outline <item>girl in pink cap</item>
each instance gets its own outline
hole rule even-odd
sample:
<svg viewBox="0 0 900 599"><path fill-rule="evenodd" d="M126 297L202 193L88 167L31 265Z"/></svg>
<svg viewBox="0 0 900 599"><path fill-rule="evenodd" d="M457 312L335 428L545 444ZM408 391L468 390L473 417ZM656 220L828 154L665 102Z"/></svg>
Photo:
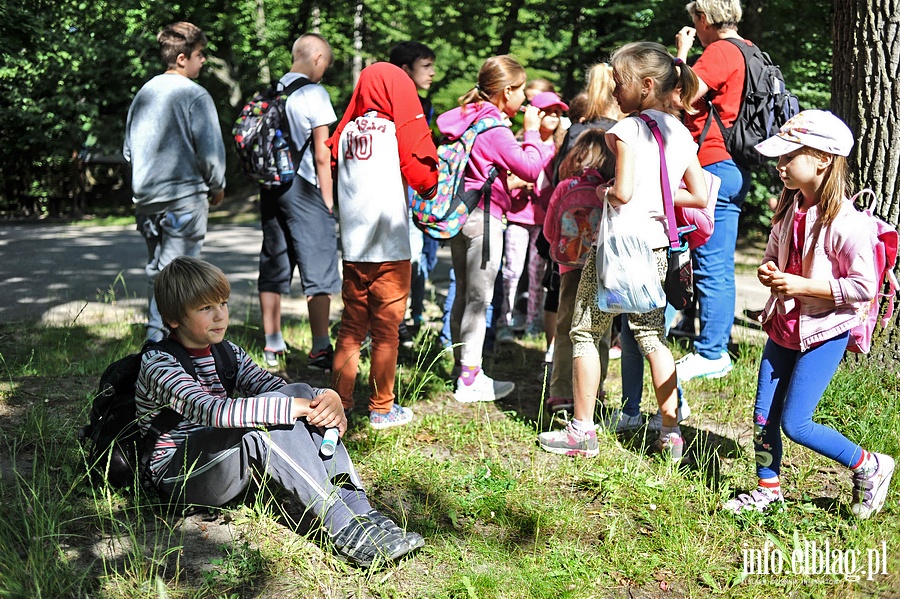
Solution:
<svg viewBox="0 0 900 599"><path fill-rule="evenodd" d="M542 281L547 261L538 254L536 243L541 232L546 206L552 193L552 163L557 149L555 138L559 128L562 114L568 107L554 91L544 91L534 95L531 104L542 112L539 129L541 143L549 150L543 156L543 167L534 181L526 181L514 176L509 176L508 185L510 192L510 209L506 214L507 226L504 236L504 262L501 272L503 284L503 296L498 322L497 342L506 343L516 340L512 331L512 320L518 286L527 261L528 267L528 297L525 330L533 336L543 333L543 300L544 292Z"/></svg>
<svg viewBox="0 0 900 599"><path fill-rule="evenodd" d="M891 456L867 451L838 432L811 419L847 348L851 329L859 322L858 303L872 301L878 290L874 253L876 238L873 228L847 198L849 175L847 158L854 143L852 132L839 118L827 111L807 110L790 119L776 135L755 146L758 152L770 157L778 157L777 169L784 186L773 217L773 224L758 278L772 293L760 318L769 337L762 354L754 412L754 440L759 488L728 501L723 508L734 513L751 510L761 512L784 503L779 479L782 459L782 429L788 438L853 470L852 514L864 520L882 509L895 464Z"/></svg>

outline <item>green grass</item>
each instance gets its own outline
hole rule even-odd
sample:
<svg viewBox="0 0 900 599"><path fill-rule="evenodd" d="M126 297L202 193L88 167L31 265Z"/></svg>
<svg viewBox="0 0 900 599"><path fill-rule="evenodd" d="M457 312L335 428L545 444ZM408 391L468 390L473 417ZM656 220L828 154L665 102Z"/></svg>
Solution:
<svg viewBox="0 0 900 599"><path fill-rule="evenodd" d="M680 469L658 460L648 448L654 433L602 437L597 459L572 459L544 453L536 445L536 433L557 426L541 409L541 362L544 348L534 338L496 353L486 366L493 375L517 381L517 393L496 405L463 405L453 401L448 382L452 357L432 347L433 337L421 332L417 351L403 352L398 370L398 399L416 412L411 425L383 432L369 430L362 408L352 415L346 441L375 506L426 537L427 544L417 555L375 572L359 571L333 558L314 531L307 534L301 508L280 490L255 490L244 504L235 503L207 517L180 518L166 514L149 495L116 492L88 481L76 430L84 422L100 373L109 362L140 347L142 328L117 324L53 328L18 323L0 326L0 577L0 597L299 597L566 598L668 595L677 597L888 596L900 588L900 506L893 490L883 512L869 521L858 522L849 514L850 477L846 470L786 440L783 479L789 502L783 513L731 517L718 510L723 501L755 484L749 422L761 346L739 346L735 369L727 379L688 382L685 387L694 415L683 428L690 443L689 458ZM895 375L861 367L839 370L815 416L870 449L900 455L900 383ZM856 581L837 575L789 574L791 551L813 541L821 547L827 541L832 549L857 551L863 568L870 550L886 547L887 573ZM286 373L293 379L328 384L322 375L307 376L304 349L311 337L306 322L288 321L284 334L293 351L287 356ZM743 575L742 551L763 550L768 544L786 556L786 575ZM228 336L261 359L260 333L255 322L233 324ZM356 404L364 408L367 361L362 360ZM609 398L618 395L618 365L614 361L606 387ZM647 379L643 411L655 411Z"/></svg>

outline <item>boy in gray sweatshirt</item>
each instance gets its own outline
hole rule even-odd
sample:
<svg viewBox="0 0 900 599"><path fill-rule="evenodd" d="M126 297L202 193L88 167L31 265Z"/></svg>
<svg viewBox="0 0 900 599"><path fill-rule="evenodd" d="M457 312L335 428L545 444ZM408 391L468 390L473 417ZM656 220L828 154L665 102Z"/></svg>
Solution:
<svg viewBox="0 0 900 599"><path fill-rule="evenodd" d="M206 59L203 51L208 40L202 30L191 23L179 22L164 27L157 37L166 71L147 82L136 95L128 113L123 154L132 164L133 201L136 207L136 224L147 244L148 260L145 270L148 277L149 314L146 339L159 340L164 336L164 325L153 297L153 284L158 273L177 256L199 256L206 233L209 205L218 206L224 197L225 177L225 150L215 106L210 94L195 81Z"/></svg>

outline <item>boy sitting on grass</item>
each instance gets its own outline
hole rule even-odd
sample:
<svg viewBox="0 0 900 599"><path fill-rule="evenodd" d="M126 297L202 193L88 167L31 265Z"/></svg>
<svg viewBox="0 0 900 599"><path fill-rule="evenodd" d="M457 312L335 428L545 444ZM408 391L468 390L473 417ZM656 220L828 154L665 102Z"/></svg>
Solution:
<svg viewBox="0 0 900 599"><path fill-rule="evenodd" d="M255 365L243 349L230 342L238 361L234 397L228 398L217 373L211 345L223 341L229 323L228 300L231 288L221 269L196 258L177 257L160 272L154 284L155 299L172 338L185 347L190 354L199 380L195 380L170 353L153 348L144 352L136 389L137 415L144 435L156 414L167 406L184 417L178 426L160 436L149 459L149 477L161 492L175 502L191 505L222 506L246 489L254 471L279 483L319 519L339 555L366 568L376 561L393 561L425 544L418 533L407 532L371 506L344 445L339 442L333 456L323 457L320 452L324 429L334 427L344 434L347 422L339 396L331 389L315 389L304 383L291 384Z"/></svg>

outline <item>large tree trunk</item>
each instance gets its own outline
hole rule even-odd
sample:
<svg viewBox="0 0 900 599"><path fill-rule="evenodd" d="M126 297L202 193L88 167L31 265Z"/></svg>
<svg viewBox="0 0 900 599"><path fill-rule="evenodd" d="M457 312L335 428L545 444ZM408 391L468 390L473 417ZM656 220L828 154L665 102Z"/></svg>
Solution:
<svg viewBox="0 0 900 599"><path fill-rule="evenodd" d="M900 222L900 185L900 153L896 125L900 120L900 24L897 19L900 9L900 0L834 0L832 110L847 122L856 135L857 145L851 156L851 179L855 189L872 188L881 201L875 207L875 214L895 226ZM900 367L900 309L885 331L876 330L871 354L868 358L896 370Z"/></svg>

